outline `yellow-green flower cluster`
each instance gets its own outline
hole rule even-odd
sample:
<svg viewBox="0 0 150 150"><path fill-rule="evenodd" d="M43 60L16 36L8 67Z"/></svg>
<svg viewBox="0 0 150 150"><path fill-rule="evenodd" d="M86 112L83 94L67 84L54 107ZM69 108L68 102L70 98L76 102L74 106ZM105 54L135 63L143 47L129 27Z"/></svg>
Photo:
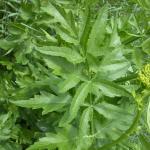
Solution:
<svg viewBox="0 0 150 150"><path fill-rule="evenodd" d="M148 86L149 88L150 86L150 64L146 64L148 65L145 65L143 69L139 72L139 76L141 82L142 81L144 85Z"/></svg>

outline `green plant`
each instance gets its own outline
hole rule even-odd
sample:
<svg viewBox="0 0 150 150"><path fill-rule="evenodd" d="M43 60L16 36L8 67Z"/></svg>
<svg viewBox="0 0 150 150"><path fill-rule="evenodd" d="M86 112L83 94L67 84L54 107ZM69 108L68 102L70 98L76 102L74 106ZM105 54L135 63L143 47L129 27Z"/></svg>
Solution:
<svg viewBox="0 0 150 150"><path fill-rule="evenodd" d="M71 150L124 150L128 149L137 150L148 150L149 144L150 116L149 83L149 77L150 51L149 47L150 43L149 37L150 21L150 14L147 8L140 8L141 1L124 1L120 2L111 0L106 2L105 1L79 0L22 0L24 1L11 0L9 5L4 0L1 7L10 12L13 17L6 20L4 19L7 13L2 13L2 19L6 21L1 23L3 30L0 41L0 78L0 101L1 105L0 116L0 149L5 150L20 150L24 149L31 150ZM12 5L15 9L15 12L11 9Z"/></svg>

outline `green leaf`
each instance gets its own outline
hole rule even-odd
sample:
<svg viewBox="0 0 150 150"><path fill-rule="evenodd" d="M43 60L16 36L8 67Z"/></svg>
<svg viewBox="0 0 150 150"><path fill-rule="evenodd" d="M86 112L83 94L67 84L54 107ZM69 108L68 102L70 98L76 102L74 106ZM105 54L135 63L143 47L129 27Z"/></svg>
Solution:
<svg viewBox="0 0 150 150"><path fill-rule="evenodd" d="M33 18L33 11L32 13L33 9L32 11L33 8L31 4L27 3L22 3L21 10L20 8L19 13L22 19L26 20L24 21L28 21L28 20Z"/></svg>
<svg viewBox="0 0 150 150"><path fill-rule="evenodd" d="M80 33L81 31L80 35L81 33L80 38L80 43L82 46L84 50L84 53L86 51L87 47L87 41L88 41L91 28L91 12L89 8L87 8L85 13L84 14L83 19L83 23L80 28L81 28L81 29Z"/></svg>
<svg viewBox="0 0 150 150"><path fill-rule="evenodd" d="M126 111L128 110L126 110L122 109L122 108L115 105L114 105L104 102L97 104L94 106L94 108L98 113L102 115L106 118L111 119L118 119L122 116L124 119L128 119L129 115L132 115Z"/></svg>
<svg viewBox="0 0 150 150"><path fill-rule="evenodd" d="M43 59L46 64L47 67L51 69L52 69L53 73L53 74L58 75L65 79L66 79L73 75L74 77L72 78L76 78L75 80L79 79L83 81L87 81L88 79L87 77L82 74L83 69L84 65L82 64L75 65L69 62L65 59L60 57L48 56L43 56Z"/></svg>
<svg viewBox="0 0 150 150"><path fill-rule="evenodd" d="M46 114L50 112L56 111L60 109L66 105L70 99L71 97L68 95L56 96L50 93L42 92L41 95L35 95L35 97L28 100L10 101L14 104L18 106L23 107L29 108L36 109L42 108L43 110L42 115Z"/></svg>
<svg viewBox="0 0 150 150"><path fill-rule="evenodd" d="M3 39L0 39L0 48L4 50L8 50L14 47L15 45L15 43L14 42Z"/></svg>
<svg viewBox="0 0 150 150"><path fill-rule="evenodd" d="M13 142L7 142L5 143L0 143L0 149L3 150L15 150L13 149L18 150L22 150L21 146L17 143Z"/></svg>
<svg viewBox="0 0 150 150"><path fill-rule="evenodd" d="M14 107L13 110L10 109L7 114L5 114L2 112L1 112L0 117L0 142L4 142L10 139L10 138L15 139L17 138L13 136L16 136L18 134L18 130L15 129L17 129L16 125L15 127L16 118L18 117L18 113ZM16 130L16 132L14 134L13 130ZM13 114L14 111L16 114ZM8 107L11 108L11 106ZM4 108L0 109L2 110Z"/></svg>
<svg viewBox="0 0 150 150"><path fill-rule="evenodd" d="M140 139L141 145L142 150L149 150L150 144L150 142L142 135L140 135Z"/></svg>
<svg viewBox="0 0 150 150"><path fill-rule="evenodd" d="M87 52L91 54L92 55L97 56L97 54L98 52L96 51L100 51L100 47L103 43L103 41L105 37L106 27L107 23L108 11L108 6L104 6L103 9L102 7L98 13L98 15L96 20L91 30L91 32L89 36L89 39L87 43Z"/></svg>
<svg viewBox="0 0 150 150"><path fill-rule="evenodd" d="M61 38L63 40L69 43L71 43L77 45L79 44L79 42L77 38L72 36L71 34L70 36L70 33L63 31L59 29L55 29L57 30L57 32Z"/></svg>
<svg viewBox="0 0 150 150"><path fill-rule="evenodd" d="M66 47L61 47L49 46L45 46L43 47L37 47L36 50L41 53L47 55L55 56L59 56L65 58L70 62L74 63L74 64L83 62L84 60L84 58L74 49L73 49Z"/></svg>
<svg viewBox="0 0 150 150"><path fill-rule="evenodd" d="M131 25L135 27L138 33L140 33L140 30L138 25L137 20L134 14L131 14L131 15L128 21Z"/></svg>
<svg viewBox="0 0 150 150"><path fill-rule="evenodd" d="M97 104L93 107L100 116L99 115L100 120L99 121L97 116L97 119L96 117L94 123L97 131L95 135L99 140L102 139L108 141L109 144L111 140L112 141L113 141L120 137L125 131L129 129L133 120L134 115L133 114L128 112L129 111L125 109L115 105L107 103L108 102L104 102ZM101 140L101 145L106 145L107 147L107 144L102 141Z"/></svg>
<svg viewBox="0 0 150 150"><path fill-rule="evenodd" d="M21 24L16 22L13 23L10 23L8 29L9 32L13 35L19 35L21 39L22 38L26 38L28 36L26 34L28 30L25 28L26 27Z"/></svg>
<svg viewBox="0 0 150 150"><path fill-rule="evenodd" d="M99 62L98 58L97 58L94 56L90 54L87 54L87 59L89 66L89 70L92 72L97 73L99 70L99 66L100 62Z"/></svg>
<svg viewBox="0 0 150 150"><path fill-rule="evenodd" d="M137 65L138 69L142 69L141 68L143 64L144 57L142 51L139 49L135 49L133 52L133 60L136 65Z"/></svg>
<svg viewBox="0 0 150 150"><path fill-rule="evenodd" d="M91 139L89 135L90 133L90 124L92 116L93 111L92 108L88 107L90 108L87 108L84 110L82 115L80 119L79 132L79 141L78 148L83 149L88 149L92 143L92 137Z"/></svg>
<svg viewBox="0 0 150 150"><path fill-rule="evenodd" d="M100 89L104 95L111 97L120 97L122 96L131 97L131 95L127 90L115 83L107 80L101 79L99 79L99 80L93 83L93 85Z"/></svg>
<svg viewBox="0 0 150 150"><path fill-rule="evenodd" d="M115 20L114 23L113 30L111 35L110 42L109 46L112 47L119 47L121 44L120 36L118 35L117 26L117 20Z"/></svg>
<svg viewBox="0 0 150 150"><path fill-rule="evenodd" d="M40 138L38 142L36 142L28 148L26 149L29 150L36 150L36 149L40 150L47 149L47 148L51 150L52 148L52 150L57 147L58 147L59 144L62 144L67 142L67 139L63 136L51 133L48 133L46 137Z"/></svg>
<svg viewBox="0 0 150 150"><path fill-rule="evenodd" d="M87 82L83 83L79 86L73 99L72 100L69 112L69 117L68 121L70 122L76 117L81 105L83 104L86 98L87 97L90 90L91 82Z"/></svg>
<svg viewBox="0 0 150 150"><path fill-rule="evenodd" d="M66 79L62 82L58 84L59 90L60 93L64 93L71 89L71 88L76 87L80 80L77 76L73 75L71 75L66 78L68 79Z"/></svg>
<svg viewBox="0 0 150 150"><path fill-rule="evenodd" d="M149 102L147 110L147 123L150 131L150 99L149 97Z"/></svg>
<svg viewBox="0 0 150 150"><path fill-rule="evenodd" d="M53 73L56 74L63 76L63 72L72 73L74 68L74 65L69 62L65 59L60 57L61 58L57 57L49 56L44 56L43 59L47 67L53 70Z"/></svg>
<svg viewBox="0 0 150 150"><path fill-rule="evenodd" d="M41 29L45 35L48 40L52 42L57 42L57 39L56 39L52 36L46 31L43 29Z"/></svg>
<svg viewBox="0 0 150 150"><path fill-rule="evenodd" d="M150 38L149 38L142 43L142 47L143 51L147 53L148 54L150 54Z"/></svg>
<svg viewBox="0 0 150 150"><path fill-rule="evenodd" d="M130 64L128 60L124 57L120 49L117 49L105 55L103 59L100 64L99 68L99 72L110 80L115 80L126 75L126 73L128 70L130 66Z"/></svg>
<svg viewBox="0 0 150 150"><path fill-rule="evenodd" d="M72 28L68 22L66 15L67 17L67 15L65 11L62 7L60 7L53 2L52 2L47 1L43 2L41 9L44 13L45 12L51 16L55 17L54 18L54 20L53 18L54 22L58 22L61 23L62 27L63 27L68 30L73 34L74 34L74 30L73 32Z"/></svg>
<svg viewBox="0 0 150 150"><path fill-rule="evenodd" d="M150 7L150 3L149 0L137 0L137 1L144 9L148 9L149 11Z"/></svg>

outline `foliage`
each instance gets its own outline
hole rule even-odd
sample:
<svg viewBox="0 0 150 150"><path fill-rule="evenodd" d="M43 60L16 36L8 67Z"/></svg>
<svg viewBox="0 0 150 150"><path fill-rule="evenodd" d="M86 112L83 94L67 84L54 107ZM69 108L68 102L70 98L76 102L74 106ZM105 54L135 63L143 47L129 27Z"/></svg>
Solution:
<svg viewBox="0 0 150 150"><path fill-rule="evenodd" d="M150 145L150 58L150 4L148 0L122 0L124 1L110 0L106 1L90 0L20 0L0 0L0 85L0 150L64 150L148 150Z"/></svg>

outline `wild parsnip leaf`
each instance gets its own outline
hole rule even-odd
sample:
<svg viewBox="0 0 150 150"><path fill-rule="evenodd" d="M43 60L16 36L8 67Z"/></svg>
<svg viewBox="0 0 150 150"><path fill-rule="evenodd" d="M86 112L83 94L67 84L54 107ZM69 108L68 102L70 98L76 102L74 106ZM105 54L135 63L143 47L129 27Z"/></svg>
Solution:
<svg viewBox="0 0 150 150"><path fill-rule="evenodd" d="M53 16L55 20L59 22L64 26L66 27L67 26L68 28L68 24L66 19L65 21L64 13L63 11L61 15L61 12L58 11L60 11L59 7L56 6L49 1L44 1L46 2L42 2L42 8L41 6L42 11L47 13L48 14Z"/></svg>
<svg viewBox="0 0 150 150"><path fill-rule="evenodd" d="M0 119L0 143L10 139L13 138L11 139L17 140L16 134L17 135L19 133L19 129L17 129L17 125L16 127L15 123L18 116L18 115L17 111L16 114L12 114L15 112L15 108L12 112L4 113L6 114L2 113L1 112ZM16 130L16 132L13 132L13 130Z"/></svg>
<svg viewBox="0 0 150 150"><path fill-rule="evenodd" d="M142 0L144 1L140 0L136 0L143 8L149 10L150 8L150 4L149 0Z"/></svg>
<svg viewBox="0 0 150 150"><path fill-rule="evenodd" d="M107 23L108 11L108 7L107 5L105 6L99 10L98 15L94 24L91 30L91 32L89 36L89 39L87 43L87 52L91 54L92 55L96 56L98 50L99 51L100 51L100 47L103 43L104 37L105 39L106 27Z"/></svg>
<svg viewBox="0 0 150 150"><path fill-rule="evenodd" d="M33 150L37 149L41 150L46 148L49 149L53 149L64 143L68 142L66 138L61 135L54 134L52 133L48 133L47 136L40 139L38 140L40 141L36 142L28 148L26 149L29 150Z"/></svg>
<svg viewBox="0 0 150 150"><path fill-rule="evenodd" d="M74 49L72 49L68 47L60 47L50 46L46 46L44 47L37 47L36 50L41 53L47 55L55 56L59 56L67 59L68 61L73 63L74 64L80 63L84 61L84 58Z"/></svg>
<svg viewBox="0 0 150 150"><path fill-rule="evenodd" d="M111 52L106 55L105 56L102 60L99 67L99 71L100 73L106 75L104 76L108 76L106 77L111 80L115 80L126 75L126 73L128 70L130 66L130 62L124 57L120 49L117 49Z"/></svg>
<svg viewBox="0 0 150 150"><path fill-rule="evenodd" d="M66 30L62 28L61 29L56 27L55 27L58 35L62 38L61 39L69 43L71 43L77 45L79 44L79 41L77 37L73 35L71 35L71 33Z"/></svg>
<svg viewBox="0 0 150 150"><path fill-rule="evenodd" d="M133 114L128 112L127 110L123 109L118 106L104 102L103 102L94 106L94 108L99 114L105 118L101 124L99 121L100 120L95 120L95 124L97 132L96 132L95 136L99 139L103 139L101 142L100 140L101 145L104 145L103 141L104 140L107 139L114 140L116 139L123 134L121 133L124 132L129 129L130 126L133 119Z"/></svg>
<svg viewBox="0 0 150 150"><path fill-rule="evenodd" d="M54 22L58 22L61 23L62 27L69 31L70 32L74 35L74 32L71 25L69 23L67 19L67 14L64 9L60 7L53 2L47 1L48 2L43 2L43 6L41 8L42 11L50 15L51 16L55 17L54 18L54 20L53 18Z"/></svg>
<svg viewBox="0 0 150 150"><path fill-rule="evenodd" d="M90 138L90 124L92 120L91 121L92 117L92 115L93 111L92 108L86 108L83 113L80 120L79 131L79 142L78 149L86 149L84 148L88 149L92 143L92 138Z"/></svg>
<svg viewBox="0 0 150 150"><path fill-rule="evenodd" d="M6 142L8 143L3 143L0 145L0 149L3 150L15 150L13 149L17 150L21 150L21 146L18 144L14 142L8 142L10 143Z"/></svg>
<svg viewBox="0 0 150 150"><path fill-rule="evenodd" d="M34 14L33 13L33 5L28 3L22 3L21 7L19 11L19 13L22 19L28 21L30 19L32 19Z"/></svg>
<svg viewBox="0 0 150 150"><path fill-rule="evenodd" d="M85 83L87 82L81 84L78 88L72 100L71 105L69 111L69 116L68 121L70 122L76 117L79 110L81 106L84 102L90 91L91 82L89 81L90 82Z"/></svg>
<svg viewBox="0 0 150 150"><path fill-rule="evenodd" d="M87 54L87 58L89 65L89 70L96 73L100 70L99 69L100 64L99 59L94 56L90 54Z"/></svg>
<svg viewBox="0 0 150 150"><path fill-rule="evenodd" d="M47 32L43 29L41 29L45 35L48 40L52 42L57 42L57 39L52 36Z"/></svg>
<svg viewBox="0 0 150 150"><path fill-rule="evenodd" d="M136 49L134 50L133 51L133 60L135 64L136 64L139 69L141 69L143 63L143 59L144 55L140 49Z"/></svg>
<svg viewBox="0 0 150 150"><path fill-rule="evenodd" d="M89 8L87 8L85 14L84 12L82 19L83 17L83 23L79 26L82 26L78 29L80 29L80 34L79 32L80 36L80 43L84 50L84 54L87 49L87 42L89 38L89 36L91 29L91 13Z"/></svg>
<svg viewBox="0 0 150 150"><path fill-rule="evenodd" d="M149 97L149 102L147 110L147 123L150 131L150 99Z"/></svg>
<svg viewBox="0 0 150 150"><path fill-rule="evenodd" d="M45 57L44 55L43 59L47 67L53 70L54 74L58 74L62 76L63 76L63 72L67 72L71 73L75 67L73 64L69 63L66 59L58 57L49 56Z"/></svg>
<svg viewBox="0 0 150 150"><path fill-rule="evenodd" d="M38 150L48 149L52 150L57 148L63 150L68 150L72 149L75 150L75 145L74 141L76 141L76 133L77 135L76 130L76 128L70 125L68 125L65 127L57 130L57 133L50 133L52 132L46 133L45 137L40 138L38 142L36 142L28 148L29 150L40 149Z"/></svg>
<svg viewBox="0 0 150 150"><path fill-rule="evenodd" d="M58 85L60 93L65 93L66 92L77 85L80 81L80 80L77 76L73 75L70 75L69 77L59 84Z"/></svg>
<svg viewBox="0 0 150 150"><path fill-rule="evenodd" d="M92 84L102 91L103 92L101 93L107 96L112 97L118 96L116 97L120 96L118 97L122 96L131 97L133 96L125 89L117 84L107 80L102 79L101 81L100 79Z"/></svg>
<svg viewBox="0 0 150 150"><path fill-rule="evenodd" d="M146 39L148 40L145 40L142 44L143 51L147 53L148 54L150 54L150 38Z"/></svg>
<svg viewBox="0 0 150 150"><path fill-rule="evenodd" d="M124 119L124 120L128 118L130 114L131 115L133 114L128 113L127 110L125 110L115 105L110 104L105 102L101 103L100 103L94 106L94 108L98 113L102 115L106 118L109 119L113 119L111 120L116 119L120 119L118 118L122 116ZM109 113L110 112L112 113Z"/></svg>
<svg viewBox="0 0 150 150"><path fill-rule="evenodd" d="M140 135L141 148L144 150L148 150L150 145L149 141L142 135Z"/></svg>
<svg viewBox="0 0 150 150"><path fill-rule="evenodd" d="M56 111L60 109L66 105L66 104L70 102L69 101L71 97L68 95L56 96L50 93L43 92L43 93L40 94L42 95L35 95L34 98L32 98L28 100L10 101L14 104L18 106L23 107L29 108L36 109L42 108L43 110L43 115L48 113L51 112Z"/></svg>
<svg viewBox="0 0 150 150"><path fill-rule="evenodd" d="M119 35L118 34L117 27L118 29L117 25L117 21L115 20L114 19L114 24L113 29L110 40L110 42L109 46L112 47L119 47L121 45L121 41Z"/></svg>
<svg viewBox="0 0 150 150"><path fill-rule="evenodd" d="M15 43L11 41L8 41L4 39L0 39L0 48L4 50L8 50L14 47L15 45Z"/></svg>

